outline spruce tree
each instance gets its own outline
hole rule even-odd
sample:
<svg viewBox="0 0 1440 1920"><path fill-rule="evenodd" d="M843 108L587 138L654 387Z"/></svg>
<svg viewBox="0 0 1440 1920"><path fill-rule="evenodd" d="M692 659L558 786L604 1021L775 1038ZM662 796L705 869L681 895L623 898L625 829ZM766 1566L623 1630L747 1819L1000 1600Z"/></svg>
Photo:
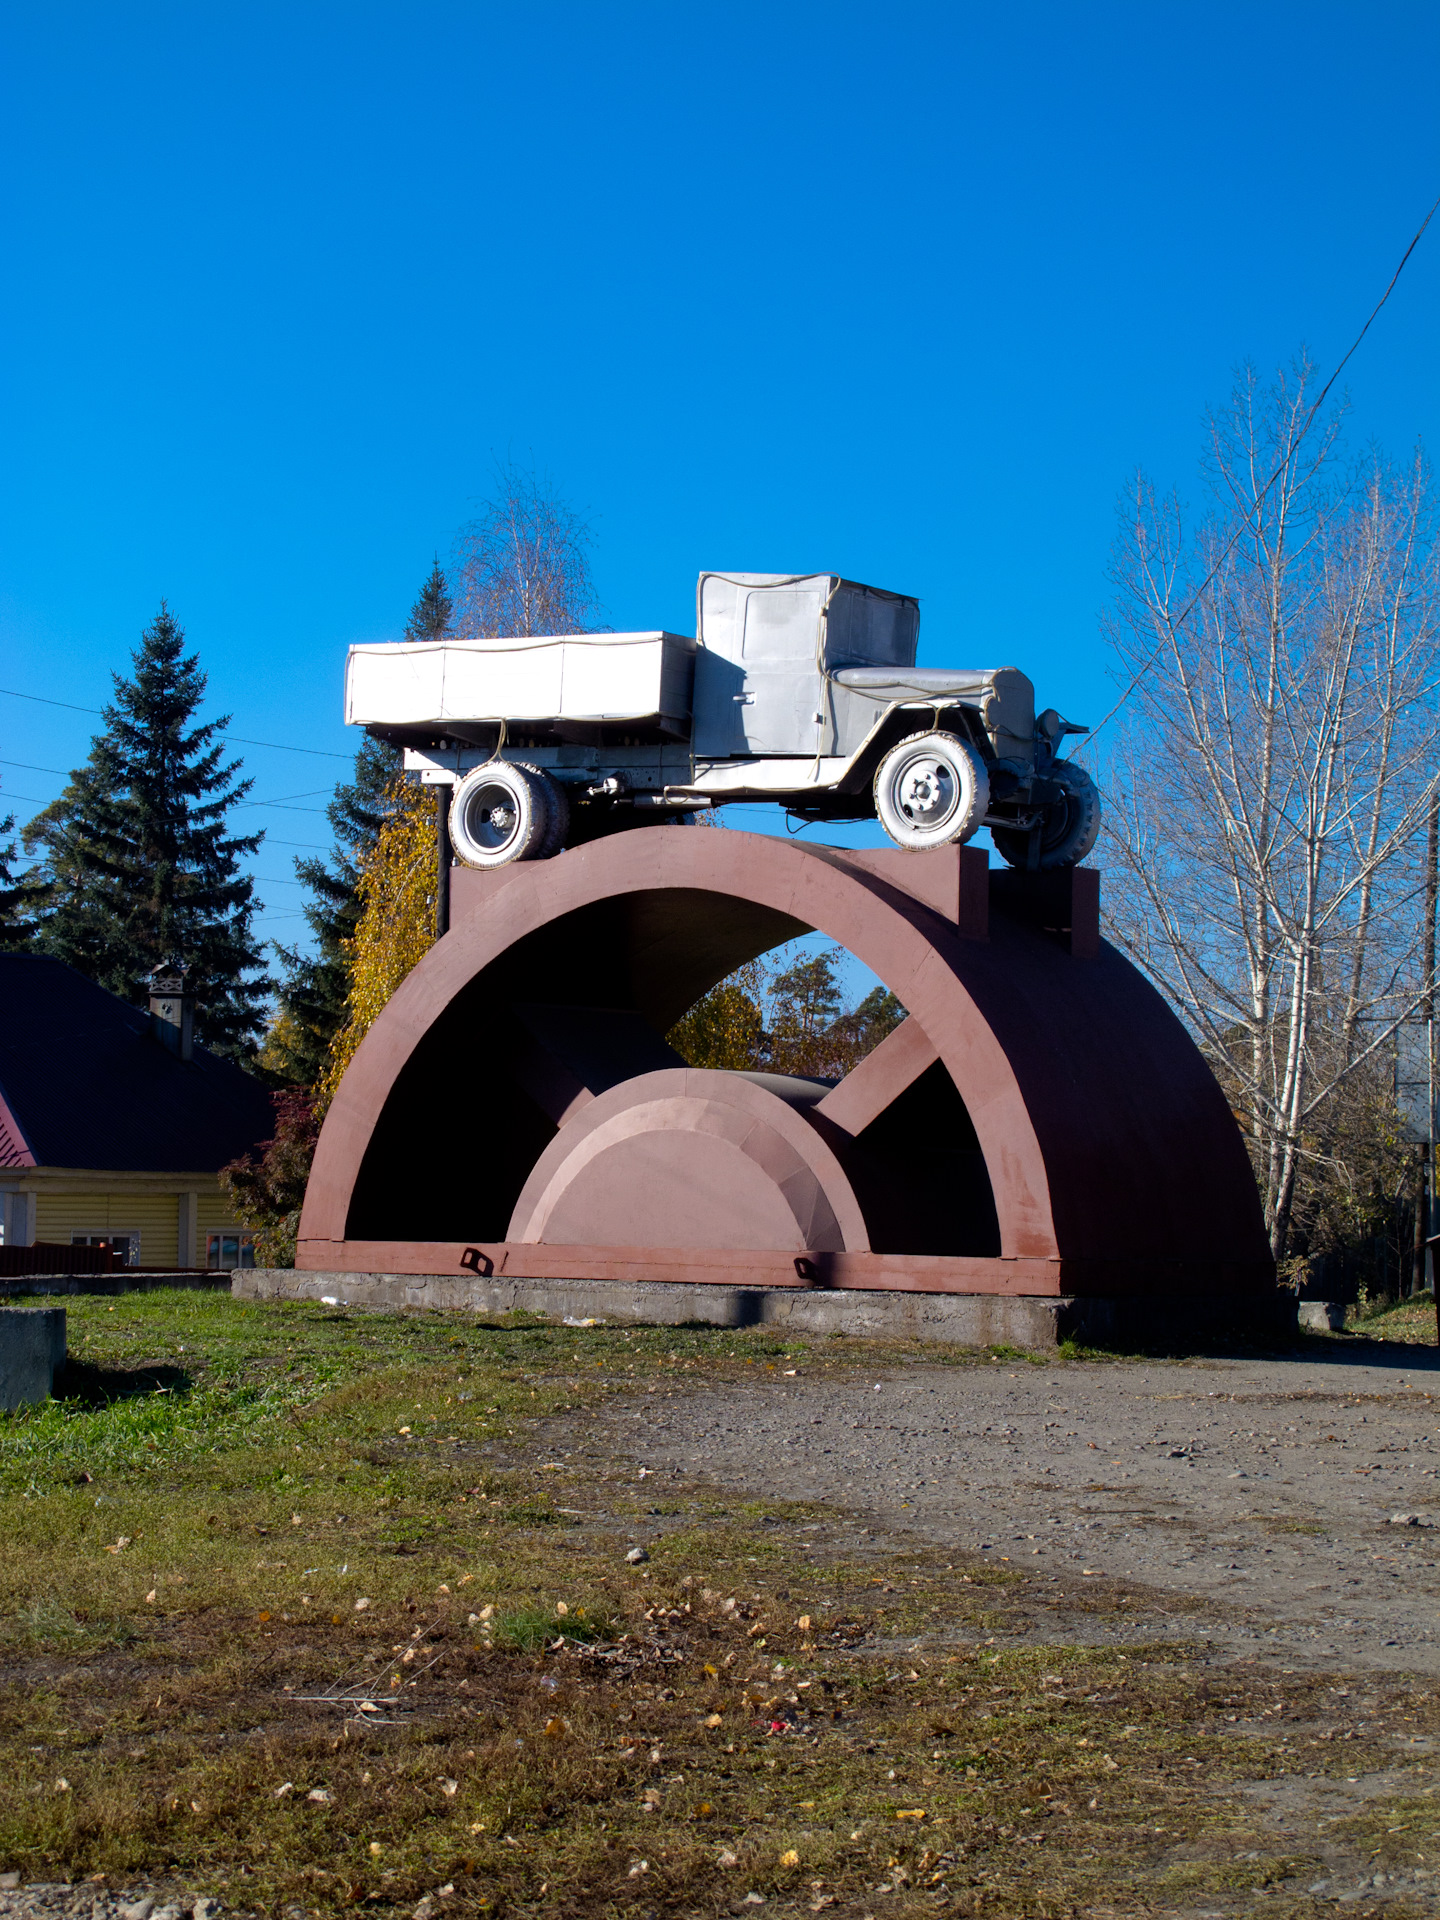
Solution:
<svg viewBox="0 0 1440 1920"><path fill-rule="evenodd" d="M44 892L34 881L30 872L17 874L11 869L17 850L15 839L6 837L14 833L15 817L11 814L0 820L0 951L12 951L30 945L36 930L35 913Z"/></svg>
<svg viewBox="0 0 1440 1920"><path fill-rule="evenodd" d="M23 838L29 851L40 853L45 894L38 945L133 1004L145 1004L149 969L173 956L187 964L197 999L196 1033L206 1046L240 1060L252 1057L270 984L254 926L253 880L241 868L264 836L227 833L227 814L252 785L218 739L230 718L194 723L207 683L194 654L186 655L184 634L164 602L134 652L132 677L114 676L114 700L103 709L104 727L60 798L29 823Z"/></svg>
<svg viewBox="0 0 1440 1920"><path fill-rule="evenodd" d="M445 575L436 555L431 571L411 611L404 635L406 641L434 641L442 639L451 626L454 610Z"/></svg>
<svg viewBox="0 0 1440 1920"><path fill-rule="evenodd" d="M311 955L294 948L277 949L287 971L280 988L278 1013L264 1049L264 1065L278 1078L297 1086L316 1087L325 1073L335 1038L349 1020L350 950L362 913L357 890L361 868L396 806L392 788L402 764L400 749L367 735L356 753L353 778L339 785L327 814L336 841L330 860L308 857L295 860L295 873L312 895L304 910L316 947ZM446 577L437 556L409 615L404 635L407 641L441 640L450 629L453 610Z"/></svg>
<svg viewBox="0 0 1440 1920"><path fill-rule="evenodd" d="M361 912L357 889L362 859L376 840L391 808L386 791L401 766L399 749L366 736L356 754L353 778L339 785L326 813L336 841L331 860L307 855L294 861L295 873L312 895L303 909L314 940L314 953L303 953L297 948L276 948L286 971L279 987L277 1015L261 1055L264 1066L277 1079L293 1086L313 1088L323 1076L335 1035L346 1021L349 978L347 943L353 939Z"/></svg>

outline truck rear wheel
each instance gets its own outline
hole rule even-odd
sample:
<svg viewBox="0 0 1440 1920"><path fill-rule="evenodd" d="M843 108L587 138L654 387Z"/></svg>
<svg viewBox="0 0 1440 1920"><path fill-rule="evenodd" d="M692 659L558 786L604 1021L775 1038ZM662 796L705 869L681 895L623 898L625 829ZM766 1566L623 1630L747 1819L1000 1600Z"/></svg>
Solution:
<svg viewBox="0 0 1440 1920"><path fill-rule="evenodd" d="M455 789L449 816L451 842L462 863L480 869L499 867L520 860L546 858L561 850L568 825L568 805L562 789L541 771L521 762L492 761L474 769Z"/></svg>
<svg viewBox="0 0 1440 1920"><path fill-rule="evenodd" d="M980 826L989 807L989 777L985 765L968 743L948 732L934 731L910 736L891 749L880 762L874 781L875 813L888 835L901 849L924 850L970 839Z"/></svg>

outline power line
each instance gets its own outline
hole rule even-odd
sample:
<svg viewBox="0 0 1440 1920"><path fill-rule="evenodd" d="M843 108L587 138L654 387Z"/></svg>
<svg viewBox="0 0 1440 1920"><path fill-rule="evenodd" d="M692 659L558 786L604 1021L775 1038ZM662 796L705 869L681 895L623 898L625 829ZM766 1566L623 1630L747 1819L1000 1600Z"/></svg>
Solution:
<svg viewBox="0 0 1440 1920"><path fill-rule="evenodd" d="M70 777L70 770L55 769L30 763L15 762L7 759L0 759L0 765L10 766L35 771L39 771L60 776L66 778Z"/></svg>
<svg viewBox="0 0 1440 1920"><path fill-rule="evenodd" d="M321 796L329 789L316 789L292 796L283 796L277 800L241 800L233 803L236 808L251 808L255 807L302 811L323 815L327 810L294 806L290 802ZM57 769L0 758L0 766L11 766L69 778L70 770ZM311 850L326 851L322 846ZM298 845L302 843L276 843ZM10 797L27 798L19 795Z"/></svg>
<svg viewBox="0 0 1440 1920"><path fill-rule="evenodd" d="M348 754L266 741L227 733L220 736L225 741L282 751L347 760L352 757ZM0 694L54 707L103 717L103 710L0 687Z"/></svg>
<svg viewBox="0 0 1440 1920"><path fill-rule="evenodd" d="M317 797L327 792L328 788L327 789L308 790L292 795L277 796L272 801L241 800L234 803L237 807L272 806Z"/></svg>
<svg viewBox="0 0 1440 1920"><path fill-rule="evenodd" d="M1356 337L1329 377L1306 417L1299 432L1255 498L1246 515L1180 614L1167 623L1166 635L1137 670L1114 705L1089 733L1083 746L1088 747L1128 699L1178 629L1187 620L1260 509L1268 493L1293 458L1338 377L1363 340L1387 300L1440 205L1437 198L1409 244L1385 290Z"/></svg>

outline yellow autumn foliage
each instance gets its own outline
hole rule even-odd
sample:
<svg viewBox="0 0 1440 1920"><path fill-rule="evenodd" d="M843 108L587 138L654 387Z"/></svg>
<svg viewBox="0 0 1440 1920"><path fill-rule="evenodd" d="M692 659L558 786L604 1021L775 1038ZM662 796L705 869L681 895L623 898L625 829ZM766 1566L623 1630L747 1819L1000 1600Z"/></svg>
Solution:
<svg viewBox="0 0 1440 1920"><path fill-rule="evenodd" d="M401 982L434 942L437 864L433 791L399 774L386 792L389 815L361 865L357 890L363 907L354 937L345 943L350 975L347 1021L337 1033L318 1093L317 1108L323 1112L366 1033Z"/></svg>
<svg viewBox="0 0 1440 1920"><path fill-rule="evenodd" d="M767 980L764 961L755 961L743 966L708 992L667 1034L669 1043L691 1067L733 1071L755 1070L765 1065L765 1037L762 998Z"/></svg>

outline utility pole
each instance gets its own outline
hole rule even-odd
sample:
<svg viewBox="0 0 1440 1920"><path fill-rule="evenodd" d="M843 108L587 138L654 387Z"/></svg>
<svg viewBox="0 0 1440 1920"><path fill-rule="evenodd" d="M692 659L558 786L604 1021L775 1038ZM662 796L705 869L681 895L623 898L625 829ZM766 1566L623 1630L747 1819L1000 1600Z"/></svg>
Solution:
<svg viewBox="0 0 1440 1920"><path fill-rule="evenodd" d="M1420 1250L1415 1278L1415 1292L1423 1289L1433 1270L1434 1250L1431 1241L1435 1225L1436 1091L1435 1006L1437 875L1440 871L1440 796L1432 796L1429 810L1426 867L1424 950L1425 980L1421 1011L1424 1022L1427 1048L1427 1135L1424 1148L1425 1164L1416 1199L1416 1243ZM1440 1344L1440 1319L1437 1319L1437 1344Z"/></svg>
<svg viewBox="0 0 1440 1920"><path fill-rule="evenodd" d="M450 891L452 856L452 846L449 829L449 808L453 790L449 785L438 784L434 787L437 855L437 877L435 923L436 938L442 938L450 930ZM1435 830L1435 821L1432 813L1432 840Z"/></svg>

